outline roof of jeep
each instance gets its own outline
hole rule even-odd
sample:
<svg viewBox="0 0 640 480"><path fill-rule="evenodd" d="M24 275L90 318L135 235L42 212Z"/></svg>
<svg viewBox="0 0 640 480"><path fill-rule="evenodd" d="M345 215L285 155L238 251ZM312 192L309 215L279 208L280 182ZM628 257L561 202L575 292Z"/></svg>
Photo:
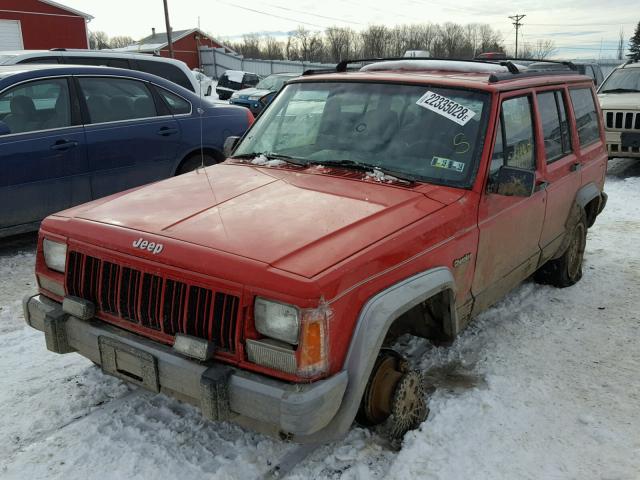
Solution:
<svg viewBox="0 0 640 480"><path fill-rule="evenodd" d="M303 76L289 83L304 82L340 81L405 83L424 84L436 84L491 91L505 91L538 86L592 82L590 77L569 71L546 73L548 72L538 72L534 75L530 74L513 74L513 79L508 78L493 82L489 81L493 73L481 72L469 72L438 70L377 70L375 71L357 71L338 73L321 73Z"/></svg>

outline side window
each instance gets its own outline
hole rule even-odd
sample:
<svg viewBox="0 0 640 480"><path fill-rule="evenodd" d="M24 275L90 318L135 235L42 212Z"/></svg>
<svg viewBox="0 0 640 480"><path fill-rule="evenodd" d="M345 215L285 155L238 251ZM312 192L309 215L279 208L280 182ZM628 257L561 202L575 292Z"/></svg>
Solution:
<svg viewBox="0 0 640 480"><path fill-rule="evenodd" d="M253 74L246 74L245 76L244 83L249 86L256 86L259 81L259 79L257 75Z"/></svg>
<svg viewBox="0 0 640 480"><path fill-rule="evenodd" d="M113 58L108 58L107 61L107 66L111 67L127 69L130 69L129 61L125 59Z"/></svg>
<svg viewBox="0 0 640 480"><path fill-rule="evenodd" d="M176 115L181 114L187 114L191 113L191 104L184 99L162 88L157 88L158 92L167 104L172 114Z"/></svg>
<svg viewBox="0 0 640 480"><path fill-rule="evenodd" d="M66 64L101 66L108 66L107 58L93 57L73 56L69 56L64 59Z"/></svg>
<svg viewBox="0 0 640 480"><path fill-rule="evenodd" d="M490 173L494 173L503 165L531 170L535 170L535 146L531 106L531 102L528 96L507 99L502 103L501 112L501 120L498 125L499 131L494 147L490 169Z"/></svg>
<svg viewBox="0 0 640 480"><path fill-rule="evenodd" d="M70 98L67 79L48 79L22 84L6 91L0 97L0 121L4 122L12 134L60 128L71 126L71 117Z"/></svg>
<svg viewBox="0 0 640 480"><path fill-rule="evenodd" d="M157 115L155 104L151 93L145 84L139 81L114 77L98 77L94 78L78 78L86 102L91 123L100 123L152 117Z"/></svg>
<svg viewBox="0 0 640 480"><path fill-rule="evenodd" d="M58 64L59 62L58 58L56 57L46 56L48 57L35 57L26 59L19 62L17 63L24 64L28 64L32 63L41 64Z"/></svg>
<svg viewBox="0 0 640 480"><path fill-rule="evenodd" d="M537 94L537 99L542 125L546 158L547 163L551 163L568 154L571 150L565 107L562 97L562 92L558 91L550 91Z"/></svg>
<svg viewBox="0 0 640 480"><path fill-rule="evenodd" d="M578 88L570 90L570 94L576 119L576 125L578 132L579 142L581 146L585 146L599 139L600 135L598 115L591 88Z"/></svg>
<svg viewBox="0 0 640 480"><path fill-rule="evenodd" d="M191 91L195 91L191 82L182 70L176 66L167 62L146 60L136 60L140 70L147 73L153 74L173 82Z"/></svg>

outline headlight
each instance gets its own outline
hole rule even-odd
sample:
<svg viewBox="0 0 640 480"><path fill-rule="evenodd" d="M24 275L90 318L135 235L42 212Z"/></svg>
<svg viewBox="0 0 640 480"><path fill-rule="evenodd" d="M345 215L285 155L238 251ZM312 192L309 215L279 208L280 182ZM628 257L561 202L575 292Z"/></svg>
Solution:
<svg viewBox="0 0 640 480"><path fill-rule="evenodd" d="M294 306L257 297L254 306L254 314L256 330L263 335L286 342L293 345L297 345L299 336L300 324L300 312L298 308Z"/></svg>
<svg viewBox="0 0 640 480"><path fill-rule="evenodd" d="M248 97L249 100L254 101L260 100L262 97L262 95L253 95Z"/></svg>
<svg viewBox="0 0 640 480"><path fill-rule="evenodd" d="M239 97L239 94L238 93L234 93L231 95L231 99L232 98L234 99Z"/></svg>
<svg viewBox="0 0 640 480"><path fill-rule="evenodd" d="M46 265L49 269L64 273L66 264L67 245L66 244L47 239L43 239L43 252Z"/></svg>

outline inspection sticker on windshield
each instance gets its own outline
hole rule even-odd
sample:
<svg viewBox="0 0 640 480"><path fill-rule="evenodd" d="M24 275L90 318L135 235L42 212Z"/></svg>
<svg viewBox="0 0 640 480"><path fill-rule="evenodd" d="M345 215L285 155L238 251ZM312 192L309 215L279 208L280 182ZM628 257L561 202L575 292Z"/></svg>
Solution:
<svg viewBox="0 0 640 480"><path fill-rule="evenodd" d="M428 90L416 103L417 105L435 112L463 126L477 113L453 100Z"/></svg>
<svg viewBox="0 0 640 480"><path fill-rule="evenodd" d="M434 156L431 162L431 166L438 168L442 168L456 171L457 172L463 172L466 163L446 158Z"/></svg>

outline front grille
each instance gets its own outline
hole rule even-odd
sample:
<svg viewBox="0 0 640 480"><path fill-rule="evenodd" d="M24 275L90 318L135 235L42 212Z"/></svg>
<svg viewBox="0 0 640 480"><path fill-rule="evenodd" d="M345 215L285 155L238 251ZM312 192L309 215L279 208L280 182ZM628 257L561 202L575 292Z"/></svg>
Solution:
<svg viewBox="0 0 640 480"><path fill-rule="evenodd" d="M634 131L635 130L640 130L640 112L610 111L605 111L605 124L607 129L626 130Z"/></svg>
<svg viewBox="0 0 640 480"><path fill-rule="evenodd" d="M93 301L98 311L147 328L172 336L182 333L213 341L218 348L233 353L235 349L236 323L238 319L239 300L237 296L194 285L97 258L74 251L69 251L66 278L67 294Z"/></svg>

